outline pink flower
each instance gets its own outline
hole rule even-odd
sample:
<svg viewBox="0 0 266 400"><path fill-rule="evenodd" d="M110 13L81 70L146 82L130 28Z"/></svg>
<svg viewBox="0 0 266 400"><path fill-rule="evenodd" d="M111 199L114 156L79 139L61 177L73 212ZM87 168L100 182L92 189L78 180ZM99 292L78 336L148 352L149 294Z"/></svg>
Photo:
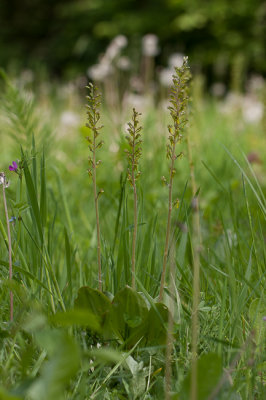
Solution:
<svg viewBox="0 0 266 400"><path fill-rule="evenodd" d="M13 160L12 165L9 165L9 170L12 171L17 172L18 168L18 164L14 161Z"/></svg>

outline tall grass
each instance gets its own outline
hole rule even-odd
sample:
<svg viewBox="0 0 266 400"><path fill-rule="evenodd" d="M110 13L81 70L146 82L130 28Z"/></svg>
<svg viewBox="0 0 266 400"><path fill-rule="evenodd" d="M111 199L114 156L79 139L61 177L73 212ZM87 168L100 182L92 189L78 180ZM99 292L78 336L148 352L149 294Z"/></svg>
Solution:
<svg viewBox="0 0 266 400"><path fill-rule="evenodd" d="M249 165L242 153L248 154L255 136L258 149L263 145L260 126L250 135L249 125L244 129L241 136L235 131L230 119L222 115L217 104L201 99L202 107L189 130L195 179L200 190L200 208L194 208L198 190L191 182L191 170L185 157L178 167L173 190L179 197L179 207L172 210L172 228L169 235L170 273L164 284L164 306L154 300L159 295L162 270L162 256L165 246L165 223L168 213L168 202L164 187L159 185L161 175L166 177L169 168L165 155L168 115L163 113L167 128L162 132L157 109L151 105L147 112L142 111L143 139L140 166L142 173L138 186L138 220L136 225L132 189L125 184L128 163L124 154L127 144L123 130L117 135L110 135L110 121L106 107L102 110L104 145L101 151L102 166L97 171L97 186L104 187L105 193L99 204L101 219L101 277L105 294L93 291L101 299L86 308L77 308L75 304L80 286L99 287L98 241L97 218L93 204L95 192L88 186L85 143L86 129L81 118L80 129L64 137L49 137L49 147L37 127L40 122L37 117L35 136L16 108L18 95L26 110L25 115L34 114L39 102L23 103L23 94L14 89L13 95L9 94L10 108L2 107L3 133L7 125L18 133L23 122L26 141L7 139L1 169L6 171L12 160L21 160L23 179L11 171L6 173L11 183L6 192L11 231L10 241L6 229L4 209L0 206L1 231L0 260L1 287L0 358L0 399L58 399L62 398L89 399L133 399L190 398L193 382L196 388L194 398L245 399L249 398L260 399L265 397L264 370L265 312L265 232L264 164ZM108 307L125 286L132 283L132 236L134 226L138 226L135 245L136 257L135 279L139 292L134 291L134 312L132 317L126 304L114 302L127 311L113 319L122 321L127 330L134 330L140 319L139 310L147 309L153 317L149 324L156 323L157 329L148 331L130 344L109 333L107 323L101 330L101 301ZM197 262L201 268L200 294L193 288L193 277ZM13 280L9 280L8 244L12 240L12 254ZM10 289L14 296L14 321L10 322ZM196 372L190 368L197 352ZM191 321L197 310L198 318L193 329ZM186 143L180 143L180 150L186 155ZM200 216L200 252L198 251L199 235L197 228ZM16 118L10 118L10 110L14 110ZM57 98L52 99L53 105L57 104ZM105 309L103 319L109 315ZM7 99L2 95L2 105Z"/></svg>

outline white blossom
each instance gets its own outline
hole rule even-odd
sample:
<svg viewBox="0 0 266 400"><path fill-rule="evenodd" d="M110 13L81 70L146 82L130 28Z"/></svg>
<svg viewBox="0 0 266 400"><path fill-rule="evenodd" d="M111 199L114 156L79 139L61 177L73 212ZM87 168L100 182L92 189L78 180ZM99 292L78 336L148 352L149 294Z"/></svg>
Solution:
<svg viewBox="0 0 266 400"><path fill-rule="evenodd" d="M87 70L87 73L90 78L95 81L103 81L106 77L110 75L112 71L112 67L109 63L105 62L101 62L98 64L94 65Z"/></svg>
<svg viewBox="0 0 266 400"><path fill-rule="evenodd" d="M255 94L262 90L264 87L266 83L263 77L259 75L252 75L248 82L247 83L247 91L251 94Z"/></svg>
<svg viewBox="0 0 266 400"><path fill-rule="evenodd" d="M80 122L80 118L78 114L73 112L74 111L67 110L63 112L60 117L60 123L65 127L76 127L78 126Z"/></svg>
<svg viewBox="0 0 266 400"><path fill-rule="evenodd" d="M112 42L113 43L120 49L122 49L126 47L128 43L128 41L126 37L127 36L121 35L119 35L115 37Z"/></svg>
<svg viewBox="0 0 266 400"><path fill-rule="evenodd" d="M126 71L130 69L131 63L129 58L125 56L120 57L117 61L117 64L116 64L119 69Z"/></svg>
<svg viewBox="0 0 266 400"><path fill-rule="evenodd" d="M160 71L159 78L161 85L167 87L171 87L172 83L172 78L175 72L173 68L165 68Z"/></svg>
<svg viewBox="0 0 266 400"><path fill-rule="evenodd" d="M244 121L251 124L260 122L261 121L263 117L264 109L263 104L254 98L250 96L246 96L243 100L242 105L242 113Z"/></svg>
<svg viewBox="0 0 266 400"><path fill-rule="evenodd" d="M142 39L142 50L144 55L147 56L152 57L156 56L159 52L158 42L158 38L156 35L152 34L146 34Z"/></svg>
<svg viewBox="0 0 266 400"><path fill-rule="evenodd" d="M184 54L180 53L174 53L169 57L168 62L169 67L173 69L174 68L178 68L182 67L184 58Z"/></svg>

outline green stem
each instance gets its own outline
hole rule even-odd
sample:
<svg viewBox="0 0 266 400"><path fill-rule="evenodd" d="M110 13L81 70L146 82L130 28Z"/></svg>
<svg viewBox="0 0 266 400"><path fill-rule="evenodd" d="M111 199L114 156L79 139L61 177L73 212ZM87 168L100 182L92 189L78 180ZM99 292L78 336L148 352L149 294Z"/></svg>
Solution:
<svg viewBox="0 0 266 400"><path fill-rule="evenodd" d="M201 240L200 217L198 199L196 196L196 184L192 154L190 140L189 136L187 136L187 141L188 157L189 161L191 182L192 187L193 203L193 229L192 233L193 237L192 241L193 247L193 293L192 316L192 360L191 381L191 385L190 400L197 400L198 395L197 394L198 390L197 385L197 373L198 375L197 366L197 352L199 329L198 313L198 309L200 298L200 258Z"/></svg>
<svg viewBox="0 0 266 400"><path fill-rule="evenodd" d="M172 147L171 161L170 174L170 179L168 187L169 187L168 209L168 217L167 222L166 237L164 251L163 262L163 266L161 278L159 297L159 301L162 301L165 281L166 267L168 255L169 240L170 234L171 223L172 203L172 196L173 176L174 164L176 155L175 157L176 138L175 140Z"/></svg>
<svg viewBox="0 0 266 400"><path fill-rule="evenodd" d="M8 213L6 198L5 192L5 188L6 182L5 183L5 178L4 176L3 189L3 196L4 206L6 219L8 238L8 244L9 264L9 279L11 282L13 273L12 268L12 251L11 236L9 220ZM13 293L11 289L10 292L10 321L13 321Z"/></svg>
<svg viewBox="0 0 266 400"><path fill-rule="evenodd" d="M134 195L134 227L132 245L132 288L135 289L135 263L136 247L137 227L137 194L135 178L134 169L134 159L135 143L134 145L133 150L133 154L132 173L132 180Z"/></svg>
<svg viewBox="0 0 266 400"><path fill-rule="evenodd" d="M102 283L101 262L101 253L100 232L99 214L98 205L98 198L96 180L96 136L94 133L93 146L93 181L94 197L95 209L96 217L97 237L97 250L98 270L98 285L99 291L102 291Z"/></svg>

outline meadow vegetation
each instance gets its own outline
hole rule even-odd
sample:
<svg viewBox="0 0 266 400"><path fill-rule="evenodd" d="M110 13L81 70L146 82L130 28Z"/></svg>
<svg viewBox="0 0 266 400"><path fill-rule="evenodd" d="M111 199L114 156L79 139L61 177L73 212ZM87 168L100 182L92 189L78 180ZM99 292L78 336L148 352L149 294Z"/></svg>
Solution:
<svg viewBox="0 0 266 400"><path fill-rule="evenodd" d="M0 396L0 400L81 399L264 399L266 394L265 357L266 320L265 303L265 210L265 113L258 118L248 108L265 101L265 88L254 88L248 98L238 93L216 98L205 93L201 77L197 75L188 81L186 62L175 69L172 90L162 85L154 93L150 59L146 57L142 90L127 93L128 77L121 72L97 81L98 90L80 80L64 86L42 82L34 88L27 83L12 80L1 72L1 147L0 246Z"/></svg>

